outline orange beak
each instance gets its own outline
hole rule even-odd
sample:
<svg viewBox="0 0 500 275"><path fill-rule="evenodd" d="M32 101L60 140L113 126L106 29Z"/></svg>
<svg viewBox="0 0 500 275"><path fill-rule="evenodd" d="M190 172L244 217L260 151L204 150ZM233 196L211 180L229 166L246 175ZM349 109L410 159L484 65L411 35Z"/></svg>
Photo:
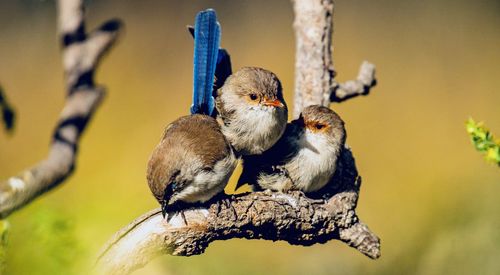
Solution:
<svg viewBox="0 0 500 275"><path fill-rule="evenodd" d="M276 99L277 100L266 100L262 103L267 106L272 106L282 108L284 107L284 105L281 101Z"/></svg>

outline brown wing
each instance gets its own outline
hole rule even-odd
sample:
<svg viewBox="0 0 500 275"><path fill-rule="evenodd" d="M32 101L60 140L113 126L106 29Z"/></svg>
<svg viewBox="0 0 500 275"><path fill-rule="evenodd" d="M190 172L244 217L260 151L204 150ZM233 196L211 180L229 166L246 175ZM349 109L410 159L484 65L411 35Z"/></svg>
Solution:
<svg viewBox="0 0 500 275"><path fill-rule="evenodd" d="M190 184L185 180L188 170L198 169L211 170L216 163L231 154L231 149L229 144L221 132L218 124L213 118L203 115L192 115L182 117L172 123L167 127L160 143L153 152L149 160L147 176L149 186L158 201L162 202L166 187L173 182L180 184Z"/></svg>

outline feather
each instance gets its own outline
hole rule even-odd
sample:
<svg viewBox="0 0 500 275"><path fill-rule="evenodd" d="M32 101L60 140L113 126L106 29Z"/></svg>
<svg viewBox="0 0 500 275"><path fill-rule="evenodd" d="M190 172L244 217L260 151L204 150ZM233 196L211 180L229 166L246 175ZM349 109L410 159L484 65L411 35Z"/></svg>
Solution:
<svg viewBox="0 0 500 275"><path fill-rule="evenodd" d="M227 51L227 50L220 48L218 52L217 65L216 64L215 76L215 80L213 92L213 96L216 97L216 91L223 86L226 79L232 74L232 70L230 56Z"/></svg>
<svg viewBox="0 0 500 275"><path fill-rule="evenodd" d="M223 48L219 48L218 53L216 66L215 73L215 82L213 86L212 94L215 99L217 96L217 90L221 88L225 82L228 77L232 74L232 68L230 56L227 50ZM193 38L195 38L195 27L188 25L187 28L188 31ZM215 117L215 112L213 112L211 116Z"/></svg>
<svg viewBox="0 0 500 275"><path fill-rule="evenodd" d="M194 32L194 76L193 99L193 103L191 107L191 114L197 113L201 114L212 115L214 108L213 88L214 82L214 77L218 56L220 40L220 26L217 21L215 11L211 9L207 9L198 13L196 17Z"/></svg>

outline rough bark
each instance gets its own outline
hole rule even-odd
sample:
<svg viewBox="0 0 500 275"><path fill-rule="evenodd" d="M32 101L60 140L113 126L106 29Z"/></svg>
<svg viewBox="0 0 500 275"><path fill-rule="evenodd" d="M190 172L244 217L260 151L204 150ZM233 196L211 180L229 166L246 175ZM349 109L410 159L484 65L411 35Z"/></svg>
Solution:
<svg viewBox="0 0 500 275"><path fill-rule="evenodd" d="M360 221L355 212L361 180L356 170L355 164L350 150L346 147L340 158L339 167L332 180L324 189L307 196L297 191L285 194L266 191L241 195L213 202L205 208L190 209L184 212L187 224L179 214L168 221L162 217L160 209L155 209L140 217L117 233L104 247L99 256L96 268L101 274L127 274L145 265L156 256L166 253L181 256L189 256L203 253L210 243L217 240L226 240L234 238L277 240L286 241L291 244L307 246L335 239L341 240L374 260L380 256L380 243L378 237L371 232L365 224Z"/></svg>
<svg viewBox="0 0 500 275"><path fill-rule="evenodd" d="M335 81L336 72L334 68L332 55L333 49L333 42L332 38L333 30L333 19L334 5L333 0L292 0L295 16L294 24L296 43L294 109L294 118L298 117L303 108L315 104L319 104L328 107L331 102L339 102L360 95L366 95L376 83L375 78L375 66L365 61L361 67L357 79L346 82L342 84Z"/></svg>
<svg viewBox="0 0 500 275"><path fill-rule="evenodd" d="M331 181L325 188L307 196L300 192L286 193L256 192L213 202L204 208L191 209L184 212L187 224L181 216L175 216L169 221L162 218L159 208L142 216L115 234L101 252L96 264L96 269L105 274L126 274L143 266L156 256L165 253L174 255L187 256L203 253L210 243L216 240L224 240L235 238L278 240L286 241L294 245L302 245L306 246L335 239L342 241L374 260L380 256L380 241L357 216L355 212L361 181L350 149L346 147L341 154L335 174ZM299 114L303 107L313 104L329 105L333 101L339 102L355 96L368 93L370 88L375 85L374 66L366 61L361 67L357 80L339 84L334 80L335 74L332 57L333 0L292 0L294 7L297 50L296 54L295 107L295 117Z"/></svg>
<svg viewBox="0 0 500 275"><path fill-rule="evenodd" d="M63 65L66 79L65 83L67 91L66 101L57 124L47 158L16 176L10 178L5 181L0 182L0 218L4 218L42 194L63 182L74 171L78 144L81 135L85 129L89 120L99 105L104 95L104 88L94 85L93 75L102 57L116 40L121 24L118 20L110 20L97 29L86 35L84 24L83 0L58 0L58 27L62 45Z"/></svg>

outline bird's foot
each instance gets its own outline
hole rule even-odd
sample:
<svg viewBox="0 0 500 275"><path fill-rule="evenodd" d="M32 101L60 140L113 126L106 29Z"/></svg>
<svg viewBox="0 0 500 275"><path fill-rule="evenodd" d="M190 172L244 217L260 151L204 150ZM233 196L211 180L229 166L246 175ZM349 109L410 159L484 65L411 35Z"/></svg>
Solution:
<svg viewBox="0 0 500 275"><path fill-rule="evenodd" d="M181 216L183 220L185 225L187 226L188 224L184 211L185 210L190 206L182 202L179 201L169 205L166 203L162 203L162 214L165 219L166 217L166 219L169 224L171 220L174 216L179 215Z"/></svg>
<svg viewBox="0 0 500 275"><path fill-rule="evenodd" d="M180 211L180 214L183 219L185 226L188 226L188 224L184 211Z"/></svg>
<svg viewBox="0 0 500 275"><path fill-rule="evenodd" d="M212 197L208 202L207 200L207 204L212 205L210 204L219 203L223 203L225 204L230 203L234 196L233 195L229 195L223 192L222 192Z"/></svg>

